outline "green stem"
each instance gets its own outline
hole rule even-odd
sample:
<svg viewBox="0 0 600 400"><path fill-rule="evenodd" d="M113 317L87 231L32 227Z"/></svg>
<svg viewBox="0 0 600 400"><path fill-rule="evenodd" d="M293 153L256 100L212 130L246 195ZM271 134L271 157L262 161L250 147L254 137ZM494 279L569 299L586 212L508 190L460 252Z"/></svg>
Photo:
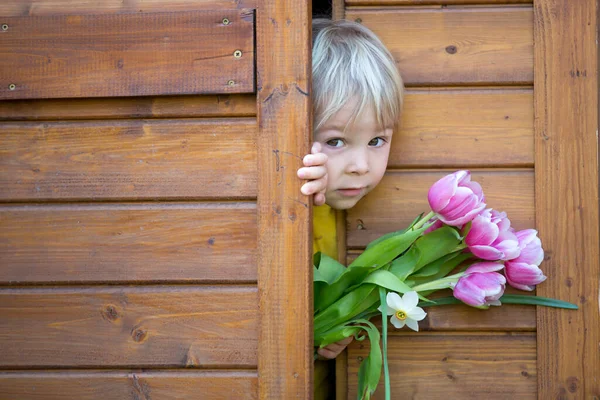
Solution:
<svg viewBox="0 0 600 400"><path fill-rule="evenodd" d="M464 276L464 273L460 273L443 278L412 287L412 289L417 292L424 291L436 290L450 288L458 281L460 277Z"/></svg>
<svg viewBox="0 0 600 400"><path fill-rule="evenodd" d="M391 400L391 390L389 374L387 355L387 326L388 322L387 315L387 307L386 294L385 289L380 287L379 290L381 304L382 322L383 348L383 355L384 377L385 400Z"/></svg>
<svg viewBox="0 0 600 400"><path fill-rule="evenodd" d="M414 230L416 230L420 228L436 214L432 211L429 213L415 224L412 228Z"/></svg>

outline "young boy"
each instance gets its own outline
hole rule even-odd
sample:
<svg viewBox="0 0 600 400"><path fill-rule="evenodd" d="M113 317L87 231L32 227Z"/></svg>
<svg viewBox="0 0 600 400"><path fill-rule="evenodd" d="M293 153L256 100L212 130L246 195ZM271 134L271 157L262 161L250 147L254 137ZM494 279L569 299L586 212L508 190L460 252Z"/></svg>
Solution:
<svg viewBox="0 0 600 400"><path fill-rule="evenodd" d="M354 22L314 19L313 24L313 83L314 141L311 153L303 158L304 166L297 171L298 177L309 181L300 188L303 194L314 197L313 222L313 252L321 251L337 259L337 251L335 229L335 210L345 210L352 207L381 181L386 169L393 133L399 122L403 96L403 83L392 56L382 43L368 28ZM352 337L318 350L320 356L327 359L335 358L350 342ZM315 366L315 388L319 387L319 369Z"/></svg>

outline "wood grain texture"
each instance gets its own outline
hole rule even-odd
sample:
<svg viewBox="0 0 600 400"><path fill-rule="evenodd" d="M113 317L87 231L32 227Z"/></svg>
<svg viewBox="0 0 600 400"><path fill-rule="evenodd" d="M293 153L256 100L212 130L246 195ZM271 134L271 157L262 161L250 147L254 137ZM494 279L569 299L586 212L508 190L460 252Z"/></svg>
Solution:
<svg viewBox="0 0 600 400"><path fill-rule="evenodd" d="M258 371L259 377L259 396L260 400L281 399L313 399L313 315L311 221L312 213L310 199L300 193L301 182L295 174L304 155L308 154L312 135L311 72L311 3L297 0L263 1L257 12L257 72L259 76L257 99L258 125L258 279L260 322Z"/></svg>
<svg viewBox="0 0 600 400"><path fill-rule="evenodd" d="M533 0L345 0L346 5L351 6L383 6L406 5L454 5L477 4L497 4L501 5L510 4L531 4Z"/></svg>
<svg viewBox="0 0 600 400"><path fill-rule="evenodd" d="M582 399L600 399L600 333L599 294L600 256L598 184L598 50L597 42L598 18L598 2L591 0L583 0L576 3L564 0L539 0L534 3L535 19L535 139L535 177L537 226L546 254L548 284L540 285L538 293L543 296L558 298L579 305L579 311L562 310L540 307L537 314L538 334L539 398Z"/></svg>
<svg viewBox="0 0 600 400"><path fill-rule="evenodd" d="M533 167L533 91L528 89L502 90L411 90L406 94L400 129L393 137L388 167L396 168L411 167L439 168L444 167Z"/></svg>
<svg viewBox="0 0 600 400"><path fill-rule="evenodd" d="M158 204L105 205L41 205L0 207L0 284L44 283L109 283L178 282L255 282L257 274L256 259L256 210L254 204Z"/></svg>
<svg viewBox="0 0 600 400"><path fill-rule="evenodd" d="M346 9L345 18L351 20L360 19L362 23L378 35L391 52L407 85L450 85L473 84L484 85L495 84L499 85L530 84L533 80L533 54L532 11L530 7L435 9L424 8L404 9Z"/></svg>
<svg viewBox="0 0 600 400"><path fill-rule="evenodd" d="M455 171L388 171L379 185L353 208L347 211L347 243L349 248L363 248L371 241L384 234L401 229L409 225L415 217L430 210L427 200L427 194L430 186L445 175ZM487 207L506 212L514 228L518 230L535 227L534 194L534 175L532 170L491 170L471 170L471 180L481 183L486 199Z"/></svg>
<svg viewBox="0 0 600 400"><path fill-rule="evenodd" d="M127 96L214 93L249 93L254 91L254 13L250 10L229 10L229 24L223 24L223 11L192 11L186 12L89 15L71 15L4 17L3 22L9 29L1 31L0 52L14 55L0 58L0 99L14 99ZM233 55L238 49L242 52L240 58Z"/></svg>
<svg viewBox="0 0 600 400"><path fill-rule="evenodd" d="M34 400L63 400L67 399L90 400L104 400L109 399L130 400L153 399L177 400L191 398L211 400L235 398L252 400L257 399L258 389L256 371L186 371L182 370L172 371L141 371L137 370L123 371L104 371L100 370L84 371L76 371L72 371L18 372L0 372L0 398L5 399Z"/></svg>
<svg viewBox="0 0 600 400"><path fill-rule="evenodd" d="M246 8L255 8L260 0L126 0L104 0L100 2L96 0L3 0L0 4L0 16L56 15L73 14L110 14L148 12L164 12L166 8L170 11L219 10L228 10Z"/></svg>
<svg viewBox="0 0 600 400"><path fill-rule="evenodd" d="M464 399L535 399L536 395L536 358L535 333L475 334L462 333L450 334L417 334L407 333L400 336L389 336L388 351L392 398L423 399L431 400ZM353 342L349 347L348 360L349 368L348 373L349 389L348 398L356 398L357 378L359 362L368 355L368 340L361 342ZM383 376L373 398L384 399Z"/></svg>
<svg viewBox="0 0 600 400"><path fill-rule="evenodd" d="M162 286L156 287L53 288L43 289L0 289L0 367L9 368L78 367L82 368L107 367L208 367L212 368L255 367L257 362L258 301L256 287L223 287Z"/></svg>
<svg viewBox="0 0 600 400"><path fill-rule="evenodd" d="M228 119L188 120L142 120L79 122L9 122L0 124L0 201L108 199L152 199L217 198L244 199L256 197L256 123L254 119Z"/></svg>
<svg viewBox="0 0 600 400"><path fill-rule="evenodd" d="M0 102L0 121L35 120L74 120L140 118L184 118L203 117L207 118L226 117L254 117L256 113L256 100L255 95L241 94L237 95L174 96L150 97L86 99L22 100L4 101Z"/></svg>

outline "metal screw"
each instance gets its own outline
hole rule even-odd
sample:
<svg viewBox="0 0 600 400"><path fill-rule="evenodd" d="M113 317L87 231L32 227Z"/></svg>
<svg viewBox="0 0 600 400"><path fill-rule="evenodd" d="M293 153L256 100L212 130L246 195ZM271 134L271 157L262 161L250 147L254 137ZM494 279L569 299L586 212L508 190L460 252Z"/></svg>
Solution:
<svg viewBox="0 0 600 400"><path fill-rule="evenodd" d="M241 58L242 56L242 51L240 50L236 50L233 55L234 55L235 58Z"/></svg>
<svg viewBox="0 0 600 400"><path fill-rule="evenodd" d="M225 25L229 25L230 23L229 19L227 18L223 18L222 22L224 26Z"/></svg>
<svg viewBox="0 0 600 400"><path fill-rule="evenodd" d="M9 27L8 24L2 24L1 28L2 28L3 31L7 31Z"/></svg>
<svg viewBox="0 0 600 400"><path fill-rule="evenodd" d="M228 83L229 86L233 86L235 83L235 81L233 80L229 80Z"/></svg>
<svg viewBox="0 0 600 400"><path fill-rule="evenodd" d="M360 23L362 23L362 19L361 18L357 18L356 17L355 22Z"/></svg>
<svg viewBox="0 0 600 400"><path fill-rule="evenodd" d="M14 84L10 84L8 88L10 89L8 90L12 90L11 91L16 89L16 85Z"/></svg>

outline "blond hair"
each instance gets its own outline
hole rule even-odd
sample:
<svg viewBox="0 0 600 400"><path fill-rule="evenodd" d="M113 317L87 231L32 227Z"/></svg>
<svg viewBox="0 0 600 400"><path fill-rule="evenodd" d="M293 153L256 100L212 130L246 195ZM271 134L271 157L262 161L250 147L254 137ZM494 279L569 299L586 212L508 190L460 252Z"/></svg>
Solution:
<svg viewBox="0 0 600 400"><path fill-rule="evenodd" d="M357 95L358 99L353 117L348 123L349 126L367 107L372 106L381 128L396 127L399 121L403 99L403 82L392 55L375 34L363 25L347 20L332 21L327 19L313 19L313 48L312 55L314 127L315 131L344 106L348 100Z"/></svg>

